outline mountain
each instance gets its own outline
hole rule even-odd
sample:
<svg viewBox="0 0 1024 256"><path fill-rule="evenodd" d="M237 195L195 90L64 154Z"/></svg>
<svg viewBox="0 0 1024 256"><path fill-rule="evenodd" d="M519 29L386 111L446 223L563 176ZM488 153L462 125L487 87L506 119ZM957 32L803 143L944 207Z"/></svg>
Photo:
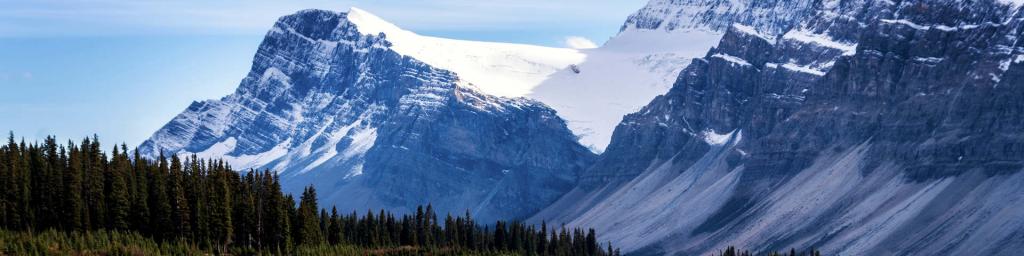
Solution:
<svg viewBox="0 0 1024 256"><path fill-rule="evenodd" d="M534 88L528 96L539 100L557 110L560 116L566 119L570 127L581 139L581 143L597 152L603 151L610 142L614 129L624 116L637 111L655 97L668 91L682 69L689 65L691 60L700 57L720 41L728 26L735 22L756 20L765 29L780 30L791 25L794 21L810 14L791 11L807 9L788 2L768 6L758 1L752 2L720 0L689 0L683 1L653 0L644 7L628 17L620 32L599 48L580 51L587 57L575 66L576 70L567 69L555 73Z"/></svg>
<svg viewBox="0 0 1024 256"><path fill-rule="evenodd" d="M730 246L766 251L814 247L826 254L1009 255L1024 249L1024 135L1024 53L1021 2L1005 0L655 0L629 17L617 35L597 49L569 49L447 39L418 35L356 8L344 13L310 10L284 17L271 29L256 55L252 69L235 93L218 100L195 102L138 148L143 155L186 154L223 158L237 168L268 168L278 171L289 193L313 183L323 195L321 200L347 211L379 207L407 213L414 205L431 203L443 213L469 211L485 220L522 218L598 229L601 241L612 241L626 252L639 255L702 255Z"/></svg>
<svg viewBox="0 0 1024 256"><path fill-rule="evenodd" d="M437 211L459 214L469 211L481 221L524 217L547 205L573 186L579 172L594 159L594 154L579 144L576 138L552 109L532 99L499 97L486 93L490 89L469 83L458 74L432 66L402 52L417 50L404 45L409 35L396 34L394 43L389 34L376 31L389 28L364 12L354 10L348 13L308 10L281 18L267 34L254 57L252 69L234 93L217 100L194 102L138 148L143 155L176 154L196 154L201 157L221 158L237 169L270 169L279 172L285 192L297 194L309 183L317 187L323 205L335 205L344 212L384 208L401 213L414 211L416 206L432 203ZM511 45L508 50L544 54L561 50ZM465 65L477 66L487 59L465 58L483 61Z"/></svg>
<svg viewBox="0 0 1024 256"><path fill-rule="evenodd" d="M529 221L594 227L604 234L598 239L614 241L626 251L639 255L703 255L731 245L763 251L813 247L835 255L1012 255L1024 248L1024 172L1024 122L1024 46L1020 41L1024 19L1019 2L927 0L891 1L852 0L798 1L736 1L657 1L657 9L631 17L628 26L682 28L711 25L728 29L719 44L683 70L670 91L655 98L639 111L626 116L616 128L607 150L584 173L578 186ZM712 9L691 9L693 3L712 3ZM779 21L767 22L762 17L785 17Z"/></svg>
<svg viewBox="0 0 1024 256"><path fill-rule="evenodd" d="M527 217L556 199L577 183L578 175L595 157L594 153L580 150L579 144L599 153L609 141L612 131L625 114L633 112L669 88L679 70L719 41L724 30L711 25L681 29L653 27L625 26L618 35L598 49L568 49L504 43L466 41L426 36L402 29L366 11L354 8L344 13L310 10L283 18L270 30L254 59L253 68L234 93L218 100L195 102L141 145L140 152L151 157L160 154L195 154L208 158L223 158L237 169L266 168L281 172L286 190L297 193L309 183L328 193L324 202L354 209L385 207L396 210L430 202L444 201L451 205L438 205L440 210L473 210L479 217ZM462 180L452 170L478 175ZM415 193L423 187L432 187L437 192ZM516 171L528 177L505 178ZM697 2L692 8L711 8ZM494 202L506 206L488 206Z"/></svg>

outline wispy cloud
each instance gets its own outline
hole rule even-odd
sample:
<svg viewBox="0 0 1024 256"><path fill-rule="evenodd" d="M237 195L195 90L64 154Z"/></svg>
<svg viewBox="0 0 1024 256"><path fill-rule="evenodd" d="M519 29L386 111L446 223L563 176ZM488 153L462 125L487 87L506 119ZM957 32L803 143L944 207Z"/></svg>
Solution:
<svg viewBox="0 0 1024 256"><path fill-rule="evenodd" d="M588 49L597 48L598 46L596 43L586 38L578 36L570 36L565 39L564 43L567 47L575 49Z"/></svg>

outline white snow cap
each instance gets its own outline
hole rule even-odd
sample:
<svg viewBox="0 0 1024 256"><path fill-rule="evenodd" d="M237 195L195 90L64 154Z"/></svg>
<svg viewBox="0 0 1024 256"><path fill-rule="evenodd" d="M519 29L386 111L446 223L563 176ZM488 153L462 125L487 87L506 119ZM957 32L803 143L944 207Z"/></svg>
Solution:
<svg viewBox="0 0 1024 256"><path fill-rule="evenodd" d="M599 153L608 145L615 127L624 115L637 111L655 97L668 91L680 70L693 58L702 56L720 40L722 33L718 31L698 30L661 31L637 30L624 31L602 46L581 37L567 37L565 43L569 48L559 48L507 43L483 42L440 38L420 35L403 29L362 9L351 7L346 17L362 34L375 35L383 33L397 53L414 58L432 66L456 73L462 81L486 94L505 97L527 97L538 100L554 109L580 139L580 143Z"/></svg>
<svg viewBox="0 0 1024 256"><path fill-rule="evenodd" d="M546 47L520 44L470 41L423 36L403 29L368 12L357 8L351 8L348 13L348 20L356 26L361 33L371 35L385 34L386 39L393 44L392 49L403 55L409 56L435 67L455 72L461 79L474 85L484 93L505 97L519 97L527 95L550 75L570 65L582 62L585 58L584 54L574 49Z"/></svg>

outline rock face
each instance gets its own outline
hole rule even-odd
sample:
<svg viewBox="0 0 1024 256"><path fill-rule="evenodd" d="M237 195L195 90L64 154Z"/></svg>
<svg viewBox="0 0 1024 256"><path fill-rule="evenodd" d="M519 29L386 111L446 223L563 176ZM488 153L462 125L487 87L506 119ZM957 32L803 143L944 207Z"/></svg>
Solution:
<svg viewBox="0 0 1024 256"><path fill-rule="evenodd" d="M739 0L652 0L645 7L628 17L621 30L639 29L671 31L697 29L724 31L735 23L746 24L768 32L777 33L785 31L795 26L802 20L816 14L813 8L814 1L789 0L773 1Z"/></svg>
<svg viewBox="0 0 1024 256"><path fill-rule="evenodd" d="M571 68L554 73L532 91L528 96L537 99L557 110L560 116L567 120L570 128L580 137L583 144L599 152L605 150L613 134L614 129L624 116L641 108L653 98L664 93L670 89L680 71L717 44L732 23L744 21L758 21L752 26L765 31L776 31L791 27L810 15L807 1L700 0L667 1L657 0L650 2L644 7L630 16L617 35L598 48L580 51L587 55L584 61Z"/></svg>
<svg viewBox="0 0 1024 256"><path fill-rule="evenodd" d="M285 191L297 192L311 183L318 189L323 205L335 205L345 211L385 208L399 212L414 210L417 205L431 203L440 212L459 214L469 211L482 220L520 218L533 213L556 199L573 186L579 173L595 156L580 144L553 110L534 100L490 96L459 80L456 74L429 66L411 57L394 52L385 34L365 35L344 13L310 10L281 18L267 35L255 56L252 68L235 93L220 99L194 103L140 146L139 151L145 155L195 153L202 157L223 158L237 169L266 168L280 173Z"/></svg>
<svg viewBox="0 0 1024 256"><path fill-rule="evenodd" d="M731 245L758 250L780 250L813 247L834 255L908 254L919 255L974 254L1009 255L1024 248L1024 188L1018 185L1024 180L1024 84L1024 43L1019 43L1024 15L1019 6L995 1L800 1L812 15L797 19L793 27L763 25L762 21L738 19L739 24L730 24L719 45L684 69L672 89L620 123L606 152L582 175L580 185L530 220L598 228L602 240L609 240L635 254L701 255ZM688 27L633 15L627 26Z"/></svg>

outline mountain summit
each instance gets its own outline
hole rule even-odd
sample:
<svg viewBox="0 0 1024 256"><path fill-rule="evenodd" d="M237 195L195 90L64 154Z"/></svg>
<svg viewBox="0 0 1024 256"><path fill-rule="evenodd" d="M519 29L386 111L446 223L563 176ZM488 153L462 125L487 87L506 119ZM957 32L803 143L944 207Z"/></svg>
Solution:
<svg viewBox="0 0 1024 256"><path fill-rule="evenodd" d="M297 193L310 184L315 185L326 205L335 205L346 211L386 208L400 212L414 210L417 205L433 204L438 211L460 214L468 210L482 220L521 218L552 202L573 185L579 172L594 157L591 152L578 144L575 137L553 110L534 100L493 96L452 72L434 67L408 55L419 50L408 45L410 39L423 42L428 40L456 44L461 42L427 38L399 30L367 13L354 9L349 14L309 9L281 18L267 34L254 58L252 69L234 93L218 100L195 102L138 148L142 154L197 154L202 157L224 159L237 169L269 169L280 173L285 191Z"/></svg>

